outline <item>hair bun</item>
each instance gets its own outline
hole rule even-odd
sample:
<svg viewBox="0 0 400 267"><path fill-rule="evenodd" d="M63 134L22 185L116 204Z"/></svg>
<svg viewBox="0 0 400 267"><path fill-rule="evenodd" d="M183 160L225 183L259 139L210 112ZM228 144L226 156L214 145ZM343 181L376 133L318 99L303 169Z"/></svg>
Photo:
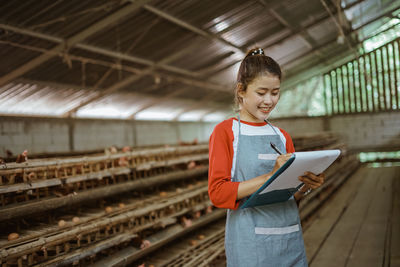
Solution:
<svg viewBox="0 0 400 267"><path fill-rule="evenodd" d="M252 49L247 53L246 57L248 56L261 55L265 55L265 54L262 48L255 48L253 49Z"/></svg>

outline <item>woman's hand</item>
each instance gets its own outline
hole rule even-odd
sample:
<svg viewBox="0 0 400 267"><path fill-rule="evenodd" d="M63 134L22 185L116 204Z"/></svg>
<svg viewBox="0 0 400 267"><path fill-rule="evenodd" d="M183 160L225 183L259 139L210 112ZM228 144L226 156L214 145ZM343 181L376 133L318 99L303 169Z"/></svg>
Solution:
<svg viewBox="0 0 400 267"><path fill-rule="evenodd" d="M264 174L261 175L256 177L239 183L237 197L238 200L248 196L254 193L279 169L292 155L290 152L289 154L281 155L278 156L273 169L271 172Z"/></svg>
<svg viewBox="0 0 400 267"><path fill-rule="evenodd" d="M272 171L272 175L273 174L283 165L289 160L292 155L292 153L288 153L288 154L279 155L276 160L274 167Z"/></svg>
<svg viewBox="0 0 400 267"><path fill-rule="evenodd" d="M314 173L310 172L306 172L304 175L299 177L299 180L304 183L304 190L302 187L301 191L305 191L311 188L311 189L315 189L319 188L324 182L325 180L325 174L323 173L316 175Z"/></svg>

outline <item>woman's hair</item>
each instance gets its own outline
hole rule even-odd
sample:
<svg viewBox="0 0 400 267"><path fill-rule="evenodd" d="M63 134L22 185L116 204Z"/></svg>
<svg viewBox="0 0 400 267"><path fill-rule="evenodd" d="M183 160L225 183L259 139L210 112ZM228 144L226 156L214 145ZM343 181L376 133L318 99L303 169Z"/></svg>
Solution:
<svg viewBox="0 0 400 267"><path fill-rule="evenodd" d="M241 91L246 91L248 84L252 82L256 77L263 75L270 75L278 77L281 81L281 70L279 64L275 60L270 57L265 55L264 52L261 48L256 48L249 50L245 57L242 61L238 71L237 80L237 85L235 91L235 102L238 106L241 102L238 92Z"/></svg>

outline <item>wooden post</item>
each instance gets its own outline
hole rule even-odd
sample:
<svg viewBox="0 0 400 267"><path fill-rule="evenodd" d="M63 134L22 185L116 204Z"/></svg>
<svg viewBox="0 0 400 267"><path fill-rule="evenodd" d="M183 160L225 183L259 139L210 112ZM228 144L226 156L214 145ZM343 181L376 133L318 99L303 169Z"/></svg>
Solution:
<svg viewBox="0 0 400 267"><path fill-rule="evenodd" d="M360 66L361 62L361 58L359 56L357 59L358 81L359 86L358 90L359 92L360 108L360 112L362 112L364 111L363 102L362 92L361 75L361 70Z"/></svg>
<svg viewBox="0 0 400 267"><path fill-rule="evenodd" d="M393 42L393 62L394 80L394 86L395 92L396 106L397 110L400 110L400 103L398 89L398 81L399 81L398 77L399 71L397 67L397 63L399 59L400 61L399 48L399 40L395 40L397 41ZM396 48L397 46L397 50Z"/></svg>
<svg viewBox="0 0 400 267"><path fill-rule="evenodd" d="M346 64L345 63L342 67L342 82L343 92L345 100L345 113L351 113L351 101L349 85L348 73L348 69Z"/></svg>
<svg viewBox="0 0 400 267"><path fill-rule="evenodd" d="M388 110L387 104L387 100L386 89L387 91L385 80L386 80L385 77L384 59L383 53L384 49L384 47L383 46L380 50L381 69L382 78L383 94L384 100L383 102L384 106L384 110Z"/></svg>
<svg viewBox="0 0 400 267"><path fill-rule="evenodd" d="M372 111L375 112L376 112L377 108L376 101L375 92L376 88L375 83L376 85L376 66L374 58L374 53L372 52L368 53L370 65L371 87L371 91Z"/></svg>
<svg viewBox="0 0 400 267"><path fill-rule="evenodd" d="M365 112L370 112L368 100L368 88L367 90L368 84L368 80L367 75L368 77L367 66L367 58L364 54L364 56L362 56L363 62L363 72L364 80L363 78L364 84L364 86L362 90L363 94L363 99L365 99Z"/></svg>
<svg viewBox="0 0 400 267"><path fill-rule="evenodd" d="M386 45L386 66L388 74L387 73L389 89L390 94L389 95L390 99L389 104L390 102L390 110L393 110L395 94L393 88L392 83L393 85L392 79L390 59L390 51L393 51L393 48L392 43L388 43L390 44ZM390 48L392 49L389 49Z"/></svg>

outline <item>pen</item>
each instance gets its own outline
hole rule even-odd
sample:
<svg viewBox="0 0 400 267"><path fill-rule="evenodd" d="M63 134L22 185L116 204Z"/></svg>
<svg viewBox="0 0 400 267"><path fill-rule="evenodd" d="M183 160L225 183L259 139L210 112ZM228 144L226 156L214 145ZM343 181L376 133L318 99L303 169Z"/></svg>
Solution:
<svg viewBox="0 0 400 267"><path fill-rule="evenodd" d="M279 154L282 155L282 153L276 146L276 145L271 142L270 143L271 147Z"/></svg>

